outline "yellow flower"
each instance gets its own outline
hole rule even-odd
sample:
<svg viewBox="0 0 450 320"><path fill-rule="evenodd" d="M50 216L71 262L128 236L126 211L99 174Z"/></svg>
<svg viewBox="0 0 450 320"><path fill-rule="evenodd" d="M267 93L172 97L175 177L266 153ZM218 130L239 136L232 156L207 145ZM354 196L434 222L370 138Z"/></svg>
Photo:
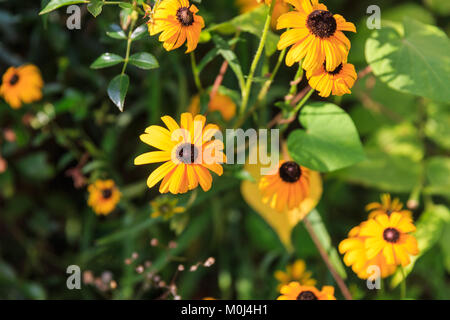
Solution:
<svg viewBox="0 0 450 320"><path fill-rule="evenodd" d="M308 197L310 190L310 170L297 164L293 161L280 161L278 170L274 173L270 175L266 175L261 178L259 184L259 188L263 197L263 202L269 204L271 208L275 209L281 213L286 207L290 210L298 207L302 201Z"/></svg>
<svg viewBox="0 0 450 320"><path fill-rule="evenodd" d="M159 37L159 41L163 42L163 47L168 51L176 49L183 45L187 40L187 49L186 53L193 51L197 46L202 28L205 26L203 18L197 14L198 10L196 6L192 4L190 4L188 0L163 0L160 5L155 8L148 26L150 35L154 35L161 33Z"/></svg>
<svg viewBox="0 0 450 320"><path fill-rule="evenodd" d="M293 247L291 241L291 234L294 227L310 212L315 208L321 198L322 190L322 182L319 172L309 170L309 191L307 196L297 205L299 206L289 211L286 205L282 212L278 212L268 204L263 202L263 195L259 187L260 180L264 178L261 174L262 164L259 162L255 164L245 164L245 170L251 175L255 182L248 180L244 181L241 186L241 192L245 200L275 231L284 245L288 250L292 251ZM250 153L259 153L258 148L253 148ZM298 200L291 200L293 202ZM256 159L257 157L252 157Z"/></svg>
<svg viewBox="0 0 450 320"><path fill-rule="evenodd" d="M217 111L221 114L223 119L227 121L231 120L235 115L236 111L236 105L231 98L225 95L218 93L217 92L213 99L209 102L208 106L208 110L212 112ZM200 112L200 95L195 95L191 100L190 105L188 109L190 113L197 114Z"/></svg>
<svg viewBox="0 0 450 320"><path fill-rule="evenodd" d="M107 215L112 212L115 208L120 199L121 195L113 180L96 180L94 183L88 186L89 197L88 200L88 205L92 207L95 213L99 215Z"/></svg>
<svg viewBox="0 0 450 320"><path fill-rule="evenodd" d="M316 287L312 286L306 286L302 285L298 282L292 282L287 285L281 286L280 293L283 294L276 299L279 300L337 300L334 296L334 288L331 286L324 286L320 292Z"/></svg>
<svg viewBox="0 0 450 320"><path fill-rule="evenodd" d="M315 70L307 70L306 74L309 81L310 86L314 89L319 91L319 95L323 97L327 97L331 94L341 96L345 94L350 94L353 86L357 78L357 75L354 66L345 62L341 63L335 70L331 71L326 71L325 66L325 61L322 66Z"/></svg>
<svg viewBox="0 0 450 320"><path fill-rule="evenodd" d="M170 219L171 218L176 214L185 212L185 208L183 207L177 207L178 200L176 199L171 199L168 197L163 197L163 196L158 198L150 203L153 210L151 217L153 218L162 217L166 220Z"/></svg>
<svg viewBox="0 0 450 320"><path fill-rule="evenodd" d="M279 17L284 13L288 12L290 9L289 5L282 0L276 0L276 2L272 16L272 20L271 22L272 28L276 29L276 24ZM254 9L262 4L263 0L238 0L236 1L241 13L245 13ZM271 4L271 0L265 0L265 5L269 5Z"/></svg>
<svg viewBox="0 0 450 320"><path fill-rule="evenodd" d="M334 71L342 62L346 61L351 44L342 31L348 31L357 32L354 24L348 22L340 15L330 13L325 5L318 3L318 0L284 0L294 6L296 10L281 15L277 24L277 29L290 28L281 35L278 45L278 49L281 50L292 45L286 56L286 64L291 67L295 62L299 62L303 59L303 68L307 70L316 69L320 67L326 60L326 71Z"/></svg>
<svg viewBox="0 0 450 320"><path fill-rule="evenodd" d="M13 67L10 67L3 76L2 80L2 84L0 87L0 94L11 107L15 109L20 108L24 102L26 104L40 100L42 97L42 93L43 81L39 70L36 66L29 64L17 68Z"/></svg>
<svg viewBox="0 0 450 320"><path fill-rule="evenodd" d="M360 234L361 226L366 222L364 222L359 226L355 227L349 232L348 237L339 244L339 252L344 255L344 262L347 266L351 266L357 276L362 279L366 279L373 275L373 270L370 269L371 266L377 266L380 271L380 276L383 278L387 277L393 274L398 266L394 265L388 265L385 258L381 252L371 259L366 258L367 249L365 245L365 237L361 237Z"/></svg>
<svg viewBox="0 0 450 320"><path fill-rule="evenodd" d="M408 234L417 230L409 217L406 217L399 213L395 212L390 215L385 214L381 214L369 220L361 226L360 236L365 237L366 255L368 259L373 259L381 252L386 260L386 264L407 266L410 262L410 255L417 255L419 252L417 242L414 236Z"/></svg>
<svg viewBox="0 0 450 320"><path fill-rule="evenodd" d="M135 165L142 165L152 163L165 162L151 173L146 183L150 189L162 180L159 190L162 194L169 192L173 194L183 193L196 188L200 184L203 190L207 191L211 188L212 178L209 169L220 176L224 172L221 163L225 162L226 158L222 151L224 147L223 142L218 139L211 140L219 130L218 125L210 124L205 126L206 118L201 115L196 115L194 119L191 113L182 113L181 118L181 128L171 116L165 116L161 118L168 129L160 126L149 126L140 137L143 142L161 150L146 153L139 156L134 161Z"/></svg>
<svg viewBox="0 0 450 320"><path fill-rule="evenodd" d="M277 286L279 291L283 285L287 285L290 282L294 281L298 281L301 285L306 286L314 286L317 281L311 278L311 272L306 271L306 264L302 259L297 259L294 263L287 266L286 268L286 272L281 270L277 270L274 274L275 278L281 283Z"/></svg>
<svg viewBox="0 0 450 320"><path fill-rule="evenodd" d="M366 210L371 213L369 213L369 219L377 216L381 214L385 214L390 215L394 212L397 212L403 215L412 219L412 212L409 210L403 210L403 205L397 197L392 200L390 194L381 194L381 203L376 202L370 203L366 206Z"/></svg>

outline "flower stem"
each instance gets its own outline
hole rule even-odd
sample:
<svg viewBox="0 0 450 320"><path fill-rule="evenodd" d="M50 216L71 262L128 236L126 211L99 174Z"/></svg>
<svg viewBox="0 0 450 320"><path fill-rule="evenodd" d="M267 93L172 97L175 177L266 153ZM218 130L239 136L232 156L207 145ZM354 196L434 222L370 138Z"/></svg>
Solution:
<svg viewBox="0 0 450 320"><path fill-rule="evenodd" d="M257 51L251 65L250 70L246 84L242 93L242 101L240 113L243 114L245 113L249 100L251 91L251 87L253 82L254 75L262 54L267 38L270 26L274 7L276 1L272 1L266 19L263 31Z"/></svg>
<svg viewBox="0 0 450 320"><path fill-rule="evenodd" d="M199 74L196 62L195 54L196 53L192 52L190 54L192 70L194 78L195 83L197 88L200 93L204 90L203 89L199 75Z"/></svg>
<svg viewBox="0 0 450 320"><path fill-rule="evenodd" d="M326 251L323 247L320 241L307 217L306 216L303 220L305 226L309 234L320 254L330 272L335 280L341 291L346 300L353 300L350 292L344 281L335 269L331 263L329 259L328 255Z"/></svg>
<svg viewBox="0 0 450 320"><path fill-rule="evenodd" d="M400 298L401 300L405 300L406 298L406 276L405 271L403 267L404 266L400 266L400 268L402 275L403 279L401 283L401 294Z"/></svg>
<svg viewBox="0 0 450 320"><path fill-rule="evenodd" d="M131 49L131 45L133 40L132 38L132 34L134 30L134 28L136 21L135 19L132 19L128 35L127 42L126 54L122 70L121 74L124 75L128 64L129 62L130 53Z"/></svg>

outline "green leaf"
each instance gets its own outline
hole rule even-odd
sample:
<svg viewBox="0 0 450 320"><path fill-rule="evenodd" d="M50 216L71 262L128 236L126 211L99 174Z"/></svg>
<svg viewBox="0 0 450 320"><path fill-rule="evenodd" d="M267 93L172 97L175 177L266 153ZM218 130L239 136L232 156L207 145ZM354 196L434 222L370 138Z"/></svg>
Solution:
<svg viewBox="0 0 450 320"><path fill-rule="evenodd" d="M116 65L124 61L124 59L120 56L115 54L109 53L104 53L91 64L90 68L95 69L99 69L108 67Z"/></svg>
<svg viewBox="0 0 450 320"><path fill-rule="evenodd" d="M407 157L390 155L382 152L376 149L366 149L366 155L367 159L349 168L343 170L336 173L336 175L346 181L362 185L371 188L375 188L385 192L410 192L419 181L420 171L420 167L419 163L414 161Z"/></svg>
<svg viewBox="0 0 450 320"><path fill-rule="evenodd" d="M442 236L440 242L440 243L444 257L444 264L446 269L449 274L450 272L450 223L448 223L444 226L444 230L442 232Z"/></svg>
<svg viewBox="0 0 450 320"><path fill-rule="evenodd" d="M213 31L226 35L235 34L238 30L250 33L260 38L263 30L267 14L268 6L259 6L258 8L243 14L229 21L219 24L218 24L206 29L202 33L201 37L204 41L208 41L211 37L210 33ZM273 54L276 50L279 36L269 30L266 42L266 54L269 56Z"/></svg>
<svg viewBox="0 0 450 320"><path fill-rule="evenodd" d="M38 152L36 153L30 154L20 159L17 163L17 168L23 176L32 180L39 181L49 180L54 176L55 172L54 168L48 163L47 157L46 153L42 152Z"/></svg>
<svg viewBox="0 0 450 320"><path fill-rule="evenodd" d="M104 1L100 0L91 0L89 4L87 6L88 11L95 17L96 17L101 14L104 3Z"/></svg>
<svg viewBox="0 0 450 320"><path fill-rule="evenodd" d="M121 74L112 79L107 89L108 95L113 102L119 109L122 113L123 111L125 98L128 90L129 84L129 79L128 75L124 74Z"/></svg>
<svg viewBox="0 0 450 320"><path fill-rule="evenodd" d="M75 4L89 3L89 1L73 0L51 0L47 5L39 14L40 15L42 15L50 12L64 6L67 6Z"/></svg>
<svg viewBox="0 0 450 320"><path fill-rule="evenodd" d="M159 64L157 60L152 54L144 52L140 52L142 53L137 53L132 55L129 59L129 63L137 67L142 69L147 70L158 68L159 68Z"/></svg>
<svg viewBox="0 0 450 320"><path fill-rule="evenodd" d="M327 253L331 263L338 273L345 280L347 276L343 265L339 255L336 249L332 244L331 238L324 223L323 222L321 217L318 211L315 209L308 214L307 218L320 242L323 247Z"/></svg>
<svg viewBox="0 0 450 320"><path fill-rule="evenodd" d="M404 34L391 27L387 27L374 31L366 43L366 58L376 76L392 88L401 91L429 98L433 100L446 102L450 101L450 66L450 41L445 33L435 26L427 25L411 19L405 19L403 23L404 27Z"/></svg>
<svg viewBox="0 0 450 320"><path fill-rule="evenodd" d="M132 32L131 39L134 40L141 38L141 36L142 36L148 32L148 29L147 24L143 24L138 27Z"/></svg>
<svg viewBox="0 0 450 320"><path fill-rule="evenodd" d="M427 105L426 109L427 115L427 119L425 127L425 132L426 136L432 140L437 144L445 149L450 150L450 105L448 104L431 102Z"/></svg>
<svg viewBox="0 0 450 320"><path fill-rule="evenodd" d="M426 193L442 195L450 197L450 157L437 157L439 156L427 159L426 166L426 175L428 183L425 189Z"/></svg>
<svg viewBox="0 0 450 320"><path fill-rule="evenodd" d="M291 133L288 139L288 149L291 156L298 163L310 169L322 172L328 172L333 171L350 166L365 159L364 152L359 137L358 133L353 122L347 113L339 107L333 104L325 102L318 102L306 105L302 110L299 116L300 122L307 130L296 130Z"/></svg>
<svg viewBox="0 0 450 320"><path fill-rule="evenodd" d="M116 24L113 24L109 26L109 30L106 33L109 37L122 40L127 39L127 36L120 26Z"/></svg>
<svg viewBox="0 0 450 320"><path fill-rule="evenodd" d="M237 57L230 47L228 43L222 38L220 36L214 35L213 40L219 52L228 63L238 79L241 91L245 90L245 82L244 77L240 63Z"/></svg>
<svg viewBox="0 0 450 320"><path fill-rule="evenodd" d="M419 253L417 256L411 256L411 263L404 269L407 276L412 270L416 261L437 243L441 237L444 226L450 222L450 211L444 206L438 204L427 209L419 218L416 225L417 229L414 235L416 238L418 243ZM403 280L403 276L401 270L398 270L393 276L391 282L391 287L394 288Z"/></svg>

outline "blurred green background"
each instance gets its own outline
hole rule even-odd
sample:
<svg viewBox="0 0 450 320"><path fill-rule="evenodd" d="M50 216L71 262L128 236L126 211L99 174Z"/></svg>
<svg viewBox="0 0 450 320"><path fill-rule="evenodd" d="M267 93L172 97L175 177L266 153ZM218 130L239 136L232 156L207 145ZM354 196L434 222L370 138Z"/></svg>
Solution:
<svg viewBox="0 0 450 320"><path fill-rule="evenodd" d="M221 299L275 299L277 283L272 274L297 258L304 259L319 285L336 285L303 226L296 226L293 236L295 255L288 254L273 231L243 200L238 190L237 167L226 166L224 177L215 177L212 190L208 193L198 192L193 200L190 193L179 198L179 204L195 201L188 211L170 222L150 218L150 200L158 196L157 188L150 190L144 184L152 166L134 167L133 158L149 149L137 139L149 124L161 124L159 118L166 114L176 117L188 107L191 98L196 92L188 57L182 48L167 54L155 37L146 36L133 44L133 51L149 51L157 57L161 68L148 71L129 66L130 87L126 100L125 112L120 113L107 96L106 89L110 79L120 72L120 67L100 70L89 69L90 64L104 52L124 54L126 43L106 36L105 32L111 23L119 23L119 8L105 5L101 15L95 20L82 4L82 30L67 30L66 25L67 14L64 7L45 16L37 15L48 1L0 1L0 73L4 73L9 66L32 62L40 68L45 82L44 97L40 102L14 110L0 99L1 153L9 166L0 175L0 299L149 299L161 297L165 291L147 279L147 272L140 273L135 269L150 260L152 273L169 284L181 262L186 268L213 256L217 262L209 268L200 266L196 272L180 271L175 281L178 294L183 298L200 299L209 296ZM424 199L435 203L439 215L432 213L425 219L427 248L408 277L408 297L419 299L450 299L450 215L446 206L450 197L450 104L435 102L393 90L370 74L355 85L352 95L330 99L349 112L357 127L369 159L350 168L324 175L324 193L318 209L336 247L349 230L367 217L364 207L367 203L378 200L381 192L390 192L406 203L417 183L421 168L425 168L426 190L414 215L416 219L424 216ZM365 25L367 7L375 3L380 6L383 19L400 23L405 16L450 31L450 2L439 0L395 1L372 1L330 0L325 2L330 9L356 24L359 33L348 35L353 44L349 59L359 71L367 67L364 51L365 42L370 33ZM97 217L87 205L87 190L75 188L67 170L76 166L84 153L90 155L81 173L91 180L103 176L114 178L124 195L118 209L108 217ZM95 276L113 277L119 286L113 290L101 290L93 285L83 285L81 290L68 290L66 268L70 265L79 265L83 271L91 270ZM198 6L207 26L232 19L240 12L231 0L204 0ZM270 92L262 116L269 120L279 111L272 104L284 97L296 70L283 65ZM355 298L373 299L398 298L399 288L387 289L382 293L367 290L365 284L346 267L347 282ZM246 74L259 39L244 33L235 50ZM219 56L211 62L201 74L202 82L211 86L223 61ZM213 43L200 43L195 54L199 60L213 48ZM233 73L228 71L222 85L233 90L238 89ZM12 130L16 136L12 142L4 138L4 134ZM177 243L176 249L165 248L171 240ZM151 247L150 241L157 238L161 246ZM138 252L138 257L129 264L124 262ZM343 298L337 288L337 298Z"/></svg>

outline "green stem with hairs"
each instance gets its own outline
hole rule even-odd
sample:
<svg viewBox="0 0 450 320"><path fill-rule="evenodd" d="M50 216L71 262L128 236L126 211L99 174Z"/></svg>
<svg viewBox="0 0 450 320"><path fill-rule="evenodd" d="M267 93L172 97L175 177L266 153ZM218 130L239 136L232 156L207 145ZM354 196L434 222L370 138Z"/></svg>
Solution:
<svg viewBox="0 0 450 320"><path fill-rule="evenodd" d="M273 12L276 1L272 1L266 19L263 31L257 51L251 65L250 70L246 84L242 93L242 102L240 111L241 115L245 113L249 100L254 76L264 48L267 38L271 22Z"/></svg>
<svg viewBox="0 0 450 320"><path fill-rule="evenodd" d="M197 67L196 60L194 52L191 52L190 55L191 65L195 83L197 88L200 93L204 90L203 89L199 75L198 69Z"/></svg>

